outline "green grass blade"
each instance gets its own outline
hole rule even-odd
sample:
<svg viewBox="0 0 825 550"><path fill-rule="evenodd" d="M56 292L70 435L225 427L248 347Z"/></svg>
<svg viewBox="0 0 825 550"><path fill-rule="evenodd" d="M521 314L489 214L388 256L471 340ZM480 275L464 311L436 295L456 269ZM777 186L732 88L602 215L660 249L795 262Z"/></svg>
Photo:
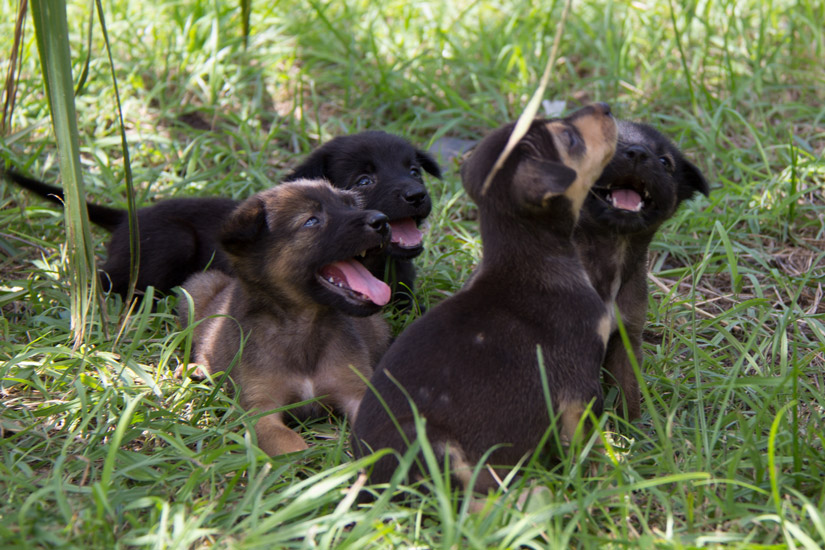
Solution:
<svg viewBox="0 0 825 550"><path fill-rule="evenodd" d="M97 282L94 251L87 211L80 162L79 138L76 121L66 7L64 0L33 0L31 4L39 53L54 131L58 146L59 163L65 198L67 244L69 249L69 271L72 275L71 280L71 329L76 348L84 341L88 324L92 322L96 313Z"/></svg>

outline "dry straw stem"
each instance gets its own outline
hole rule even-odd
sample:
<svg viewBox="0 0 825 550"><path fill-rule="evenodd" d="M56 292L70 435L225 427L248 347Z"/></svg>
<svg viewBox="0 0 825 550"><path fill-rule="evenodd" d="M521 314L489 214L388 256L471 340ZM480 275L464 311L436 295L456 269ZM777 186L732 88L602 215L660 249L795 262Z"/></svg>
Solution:
<svg viewBox="0 0 825 550"><path fill-rule="evenodd" d="M485 195L496 174L501 168L517 144L526 133L537 112L550 78L552 69L555 64L562 34L572 0L567 0L561 17L558 23L550 56L546 65L540 84L517 121L513 131L505 147L484 182L481 192L482 196Z"/></svg>

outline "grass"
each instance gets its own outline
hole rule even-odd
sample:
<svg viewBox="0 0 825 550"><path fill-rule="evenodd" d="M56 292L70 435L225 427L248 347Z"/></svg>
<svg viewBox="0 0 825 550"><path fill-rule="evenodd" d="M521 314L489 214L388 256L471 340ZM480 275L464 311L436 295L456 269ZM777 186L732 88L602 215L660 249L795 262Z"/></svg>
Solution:
<svg viewBox="0 0 825 550"><path fill-rule="evenodd" d="M253 423L216 384L176 379L172 371L186 361L187 337L174 320L175 297L164 298L155 309L125 312L116 297L106 300L105 315L89 328L85 345L73 350L63 213L15 188L0 186L0 489L0 546L7 548L563 548L819 548L825 546L825 306L821 303L825 276L825 145L824 6L814 1L619 3L582 0L573 3L546 98L569 102L609 101L618 116L650 122L672 137L712 181L712 196L687 203L661 231L652 245L649 324L645 336L643 371L648 393L642 418L628 426L609 412L599 423L609 436L608 452L584 462L576 452L552 470L532 463L477 515L443 489L402 504L381 499L370 505L354 504L360 469L376 458L351 461L343 420L322 419L303 427L312 448L298 456L268 458L253 444ZM241 198L272 185L316 145L341 134L377 127L426 146L445 136L476 140L491 128L516 118L535 89L550 51L563 3L370 0L252 3L248 49L244 49L241 3L115 1L104 3L139 205L170 196L223 195ZM446 163L444 182L429 181L434 200L426 252L418 259L420 300L429 307L454 292L468 276L480 254L475 208L462 191L455 163ZM98 27L92 41L88 78L76 104L86 190L96 202L125 206L123 161L110 70ZM2 161L55 181L57 152L30 22L23 46L17 110L0 147ZM75 80L87 57L88 2L71 2L68 15ZM17 6L0 2L0 33L10 45ZM411 321L409 317L390 319L397 331ZM529 490L533 497L520 509L515 501Z"/></svg>

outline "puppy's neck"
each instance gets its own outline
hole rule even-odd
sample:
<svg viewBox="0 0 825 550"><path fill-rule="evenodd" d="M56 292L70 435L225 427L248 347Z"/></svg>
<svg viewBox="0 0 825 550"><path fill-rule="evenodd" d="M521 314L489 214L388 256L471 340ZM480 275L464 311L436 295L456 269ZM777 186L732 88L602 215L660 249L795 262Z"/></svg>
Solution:
<svg viewBox="0 0 825 550"><path fill-rule="evenodd" d="M485 263L502 264L515 261L524 261L526 266L542 258L558 256L563 257L576 257L576 250L572 238L575 221L572 213L556 216L535 216L525 217L480 209L480 228L483 245Z"/></svg>
<svg viewBox="0 0 825 550"><path fill-rule="evenodd" d="M263 315L278 321L289 322L299 319L312 322L329 313L333 309L308 299L298 300L278 289L270 288L262 282L249 282L239 278L235 290L235 300L251 315Z"/></svg>

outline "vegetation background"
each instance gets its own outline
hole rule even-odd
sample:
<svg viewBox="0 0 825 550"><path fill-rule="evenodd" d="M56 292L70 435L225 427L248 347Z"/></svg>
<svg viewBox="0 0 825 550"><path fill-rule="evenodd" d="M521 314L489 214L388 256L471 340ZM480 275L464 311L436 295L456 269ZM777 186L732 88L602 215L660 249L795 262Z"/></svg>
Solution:
<svg viewBox="0 0 825 550"><path fill-rule="evenodd" d="M303 428L313 448L297 456L268 458L253 444L252 420L213 384L176 379L172 371L187 360L187 335L174 322L175 296L164 298L154 310L129 310L114 296L103 302L104 317L93 317L81 346L73 348L69 256L63 211L3 182L0 192L0 544L4 548L694 548L822 548L825 544L825 309L823 305L825 188L825 4L818 0L574 1L546 99L566 101L569 109L590 101L610 101L617 116L651 123L670 136L707 175L712 195L689 202L662 230L652 246L650 309L643 368L647 389L643 418L629 426L609 412L601 423L612 444L604 456L570 458L552 469L531 465L475 515L440 485L432 494L401 504L382 499L365 506L352 502L370 459L352 463L341 420L324 419ZM290 0L252 2L248 43L244 41L244 3L196 0L109 1L102 4L114 65L109 64L99 22L88 2L68 2L70 61L75 83L86 78L76 98L82 173L90 200L125 207L127 178L111 71L116 75L138 205L173 196L221 195L242 198L274 184L316 146L337 135L380 128L428 147L443 137L473 140L519 115L542 74L562 9L562 2L507 1ZM0 146L2 163L57 182L57 152L31 20L27 21L19 59L11 55L18 2L0 0L0 69L19 68L14 116L7 120ZM428 307L458 289L480 257L474 207L462 191L454 161L442 181L428 181L435 204L419 269L419 296ZM520 494L540 486L526 506L515 506ZM390 319L398 332L413 316ZM105 233L93 230L101 254Z"/></svg>

